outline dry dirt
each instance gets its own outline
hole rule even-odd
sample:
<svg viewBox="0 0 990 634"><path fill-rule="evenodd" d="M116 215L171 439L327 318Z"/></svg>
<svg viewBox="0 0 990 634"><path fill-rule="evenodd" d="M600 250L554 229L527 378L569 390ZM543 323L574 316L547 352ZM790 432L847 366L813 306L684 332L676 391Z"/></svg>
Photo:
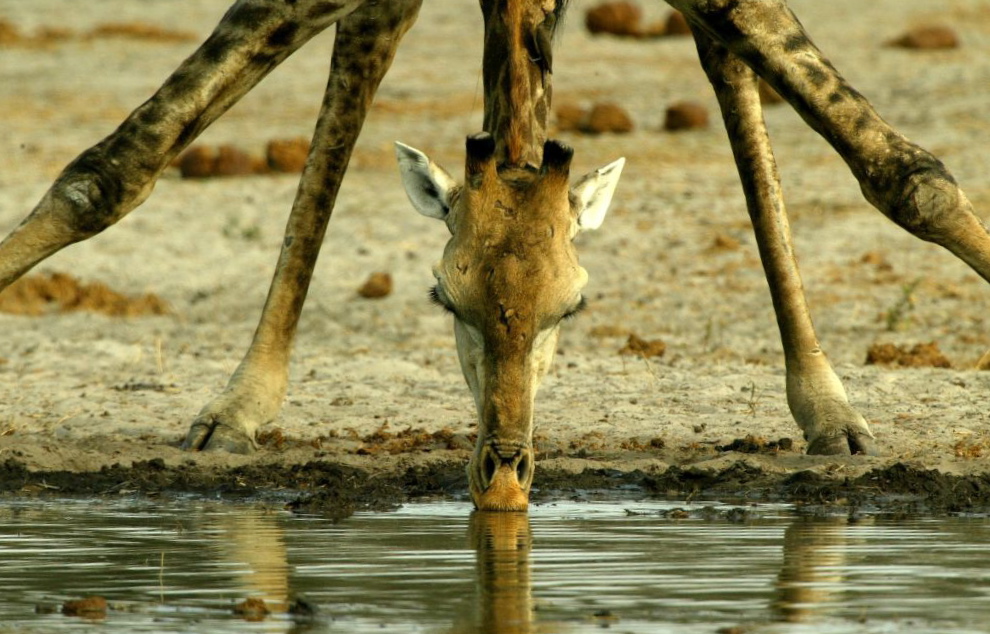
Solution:
<svg viewBox="0 0 990 634"><path fill-rule="evenodd" d="M986 508L990 459L989 373L974 368L990 346L988 288L973 272L942 250L905 234L865 203L843 162L784 105L767 108L805 283L823 346L878 438L883 457L810 458L785 406L782 350L724 131L718 127L674 133L661 130L666 106L683 100L704 104L716 122L714 101L688 38L631 39L588 35L582 17L591 2L575 0L555 56L555 102L587 108L603 100L623 105L637 127L631 134L558 135L576 148L575 172L587 171L625 155L628 164L604 228L580 237L581 260L591 274L588 311L565 325L558 360L537 401L538 483L542 490L630 487L660 493L778 496L827 501L912 496L940 509ZM279 418L261 431L262 450L252 456L183 453L177 446L198 409L221 389L248 344L266 292L297 178L280 174L193 180L169 172L146 203L117 226L44 262L37 272L70 274L83 289L99 284L129 298L155 297L166 307L155 314L116 316L49 305L22 315L0 314L0 487L5 492L116 493L188 490L228 493L281 489L337 491L330 506L427 494L463 495L463 469L473 437L473 404L458 370L449 317L426 301L431 265L446 241L444 226L414 213L401 189L391 150L394 139L414 144L459 174L464 136L481 129L480 16L474 0L428 1L379 94L346 179L301 322L288 397ZM119 31L206 36L226 9L226 0L92 3L80 14L73 0L4 1L0 5L7 36L0 43L0 232L16 227L67 161L114 129L197 44L181 37L121 37ZM943 158L981 211L990 203L990 127L985 88L990 80L990 16L981 0L920 0L795 0L790 4L835 64L893 125ZM205 134L200 142L260 154L269 140L309 136L325 82L332 32L312 41ZM871 345L906 349L934 341L951 368L865 364ZM962 44L952 50L914 51L883 46L911 27L938 23L954 27ZM382 298L362 298L357 289L377 271L391 276L392 290ZM645 342L662 342L663 356L619 354L633 335ZM663 20L667 9L646 6L646 22Z"/></svg>

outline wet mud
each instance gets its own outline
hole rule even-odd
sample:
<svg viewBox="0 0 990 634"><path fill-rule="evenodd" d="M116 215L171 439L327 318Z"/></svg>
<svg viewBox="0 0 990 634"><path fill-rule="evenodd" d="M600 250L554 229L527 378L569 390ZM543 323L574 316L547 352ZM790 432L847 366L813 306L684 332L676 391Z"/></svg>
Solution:
<svg viewBox="0 0 990 634"><path fill-rule="evenodd" d="M139 461L128 465L115 464L87 474L62 470L32 471L15 458L9 458L0 465L0 496L119 496L124 494L154 497L192 495L240 501L251 498L283 500L287 508L297 512L342 519L359 510L385 511L412 500L439 499L463 501L467 510L470 504L464 464L459 461L442 461L376 473L331 461L315 461L293 465L263 464L226 468L213 468L191 462L173 467L160 460ZM645 498L692 501L700 499L745 502L789 502L813 513L847 509L851 512L931 514L990 514L990 474L958 475L896 463L851 478L808 470L782 474L740 461L720 470L673 466L660 473L592 467L576 473L564 469L538 468L531 498L534 503L550 503L556 500L587 500Z"/></svg>

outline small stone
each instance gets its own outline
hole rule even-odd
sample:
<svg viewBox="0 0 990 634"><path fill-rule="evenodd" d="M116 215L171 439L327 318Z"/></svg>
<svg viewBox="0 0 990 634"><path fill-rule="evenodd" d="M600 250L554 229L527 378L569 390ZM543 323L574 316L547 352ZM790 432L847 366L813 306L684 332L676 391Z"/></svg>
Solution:
<svg viewBox="0 0 990 634"><path fill-rule="evenodd" d="M677 131L704 128L708 126L708 113L705 107L695 102L684 101L676 103L667 108L665 116L664 129L670 131Z"/></svg>
<svg viewBox="0 0 990 634"><path fill-rule="evenodd" d="M582 126L583 131L591 134L610 133L622 134L632 131L634 127L633 121L623 108L613 103L600 103L593 106Z"/></svg>
<svg viewBox="0 0 990 634"><path fill-rule="evenodd" d="M913 28L902 35L888 42L889 46L912 49L924 49L929 50L957 48L960 44L958 36L954 30L944 25L930 25Z"/></svg>
<svg viewBox="0 0 990 634"><path fill-rule="evenodd" d="M360 296L369 299L377 299L386 297L392 292L393 286L392 276L388 273L382 272L376 272L371 274L362 286L357 291Z"/></svg>
<svg viewBox="0 0 990 634"><path fill-rule="evenodd" d="M302 136L294 139L274 139L268 142L266 149L266 159L268 167L274 172L293 173L301 173L306 163L310 147L310 141Z"/></svg>
<svg viewBox="0 0 990 634"><path fill-rule="evenodd" d="M638 36L640 32L640 23L642 16L642 11L638 6L630 2L619 1L606 3L593 7L587 11L585 17L585 25L589 32L593 34L605 33L614 35L631 36Z"/></svg>

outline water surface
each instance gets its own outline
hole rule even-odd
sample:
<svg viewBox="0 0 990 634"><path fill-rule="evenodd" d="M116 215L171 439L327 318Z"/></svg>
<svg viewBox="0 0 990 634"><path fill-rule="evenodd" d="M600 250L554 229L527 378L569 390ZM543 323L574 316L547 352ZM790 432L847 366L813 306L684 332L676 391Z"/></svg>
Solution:
<svg viewBox="0 0 990 634"><path fill-rule="evenodd" d="M392 513L360 514L336 524L314 517L300 517L277 509L193 500L160 502L132 500L16 500L0 502L0 631L63 632L87 630L139 632L601 632L715 632L718 628L741 627L747 632L986 632L990 627L990 520L983 518L806 517L787 506L759 505L736 511L729 505L655 502L558 503L535 507L529 514L471 514L464 503L412 504ZM93 595L105 596L111 608L94 620L61 614L63 602ZM259 621L235 614L234 607L248 597L262 598L272 613ZM299 598L317 610L316 616L290 616L289 605Z"/></svg>

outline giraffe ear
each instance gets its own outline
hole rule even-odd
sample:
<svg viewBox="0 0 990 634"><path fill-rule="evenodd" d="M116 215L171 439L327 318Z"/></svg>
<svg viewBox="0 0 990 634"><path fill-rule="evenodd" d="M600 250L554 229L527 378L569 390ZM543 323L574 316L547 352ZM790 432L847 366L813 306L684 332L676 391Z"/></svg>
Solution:
<svg viewBox="0 0 990 634"><path fill-rule="evenodd" d="M625 159L621 158L581 178L570 190L572 203L575 207L578 223L577 231L598 229L603 223L624 165Z"/></svg>
<svg viewBox="0 0 990 634"><path fill-rule="evenodd" d="M427 157L423 152L396 141L395 146L403 185L410 200L417 211L424 216L440 219L445 219L450 210L451 195L456 187L456 183L446 171Z"/></svg>

